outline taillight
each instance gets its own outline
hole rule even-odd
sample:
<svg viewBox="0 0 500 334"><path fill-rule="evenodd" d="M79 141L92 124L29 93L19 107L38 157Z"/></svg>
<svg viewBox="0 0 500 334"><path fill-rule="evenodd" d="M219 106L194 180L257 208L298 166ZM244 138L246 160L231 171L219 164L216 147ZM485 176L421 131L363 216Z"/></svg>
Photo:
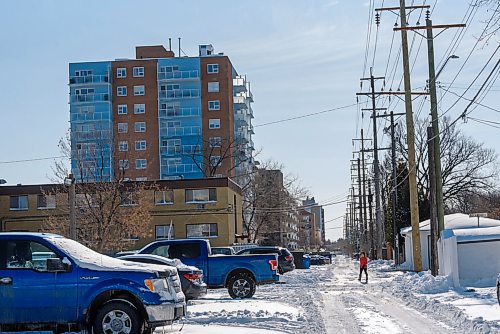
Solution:
<svg viewBox="0 0 500 334"><path fill-rule="evenodd" d="M186 279L192 282L201 280L202 275L194 273L188 273L183 275Z"/></svg>
<svg viewBox="0 0 500 334"><path fill-rule="evenodd" d="M276 271L278 266L278 261L276 260L270 260L268 261L272 271Z"/></svg>
<svg viewBox="0 0 500 334"><path fill-rule="evenodd" d="M285 260L290 262L293 261L293 257L290 255L286 256L285 255Z"/></svg>

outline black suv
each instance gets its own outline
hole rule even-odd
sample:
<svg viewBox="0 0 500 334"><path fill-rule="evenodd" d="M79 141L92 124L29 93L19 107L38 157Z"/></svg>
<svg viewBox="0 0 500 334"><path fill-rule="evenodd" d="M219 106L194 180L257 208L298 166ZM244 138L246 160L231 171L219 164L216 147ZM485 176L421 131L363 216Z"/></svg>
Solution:
<svg viewBox="0 0 500 334"><path fill-rule="evenodd" d="M278 272L281 274L291 271L295 269L294 259L293 256L287 248L270 246L264 247L255 247L242 250L236 253L238 255L261 254L278 254Z"/></svg>

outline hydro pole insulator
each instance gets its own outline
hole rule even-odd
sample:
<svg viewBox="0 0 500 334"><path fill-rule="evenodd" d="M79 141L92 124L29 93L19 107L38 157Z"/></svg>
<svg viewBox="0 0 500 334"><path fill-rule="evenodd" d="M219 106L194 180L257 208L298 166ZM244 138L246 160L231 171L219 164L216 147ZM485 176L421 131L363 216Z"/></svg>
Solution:
<svg viewBox="0 0 500 334"><path fill-rule="evenodd" d="M375 16L375 22L378 27L380 24L380 14L377 12Z"/></svg>

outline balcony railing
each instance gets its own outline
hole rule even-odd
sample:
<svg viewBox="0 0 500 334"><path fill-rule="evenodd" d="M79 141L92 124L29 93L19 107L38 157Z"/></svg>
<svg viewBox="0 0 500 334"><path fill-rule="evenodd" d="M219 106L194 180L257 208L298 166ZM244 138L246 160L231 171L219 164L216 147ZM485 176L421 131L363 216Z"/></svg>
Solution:
<svg viewBox="0 0 500 334"><path fill-rule="evenodd" d="M110 101L110 94L106 93L96 93L98 94L93 94L75 95L71 95L70 99L71 103L77 103L98 102L105 102Z"/></svg>
<svg viewBox="0 0 500 334"><path fill-rule="evenodd" d="M164 174L169 174L188 173L192 173L199 172L199 171L198 167L194 164L178 164L176 165L161 165L161 173Z"/></svg>
<svg viewBox="0 0 500 334"><path fill-rule="evenodd" d="M180 155L178 154L190 155L197 154L201 152L201 147L198 145L181 145L179 146L161 146L160 149L161 154L169 156L170 155Z"/></svg>
<svg viewBox="0 0 500 334"><path fill-rule="evenodd" d="M162 72L158 72L158 80L165 80L169 81L170 80L174 81L177 80L181 80L198 79L199 77L199 71L197 70L186 70L188 71L184 71Z"/></svg>
<svg viewBox="0 0 500 334"><path fill-rule="evenodd" d="M234 92L238 93L245 92L247 91L246 78L245 76L237 76L237 77L233 79L233 88Z"/></svg>
<svg viewBox="0 0 500 334"><path fill-rule="evenodd" d="M160 91L159 94L159 98L162 99L170 99L191 98L196 98L200 97L200 90L198 89L177 89L179 90L174 90Z"/></svg>
<svg viewBox="0 0 500 334"><path fill-rule="evenodd" d="M201 127L199 126L189 126L187 127L173 127L161 128L160 131L160 135L163 136L169 137L178 136L185 136L200 135L201 133Z"/></svg>
<svg viewBox="0 0 500 334"><path fill-rule="evenodd" d="M74 85L79 84L77 85L86 84L92 84L109 83L109 76L107 75L90 75L86 76L71 76L69 80L70 85Z"/></svg>
<svg viewBox="0 0 500 334"><path fill-rule="evenodd" d="M200 116L201 114L200 108L176 108L172 109L160 109L159 112L159 117L163 118L178 117L189 117Z"/></svg>

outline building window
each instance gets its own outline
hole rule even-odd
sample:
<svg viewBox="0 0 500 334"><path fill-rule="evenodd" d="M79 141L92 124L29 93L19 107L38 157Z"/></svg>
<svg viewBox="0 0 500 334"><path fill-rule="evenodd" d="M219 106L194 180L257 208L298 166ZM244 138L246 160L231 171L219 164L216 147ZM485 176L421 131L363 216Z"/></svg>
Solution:
<svg viewBox="0 0 500 334"><path fill-rule="evenodd" d="M208 74L212 74L219 73L219 64L207 64L207 70Z"/></svg>
<svg viewBox="0 0 500 334"><path fill-rule="evenodd" d="M56 207L56 196L54 195L49 195L41 194L43 195L38 195L37 200L37 208L40 209L55 209Z"/></svg>
<svg viewBox="0 0 500 334"><path fill-rule="evenodd" d="M127 114L127 105L118 105L118 113L119 115L123 115Z"/></svg>
<svg viewBox="0 0 500 334"><path fill-rule="evenodd" d="M221 147L221 137L210 137L209 139L209 143L210 147Z"/></svg>
<svg viewBox="0 0 500 334"><path fill-rule="evenodd" d="M218 237L217 223L207 223L205 224L187 224L186 227L186 237L189 238L213 238Z"/></svg>
<svg viewBox="0 0 500 334"><path fill-rule="evenodd" d="M119 147L119 151L123 152L128 151L128 141L119 141L118 145Z"/></svg>
<svg viewBox="0 0 500 334"><path fill-rule="evenodd" d="M219 92L219 82L209 82L208 85L208 92Z"/></svg>
<svg viewBox="0 0 500 334"><path fill-rule="evenodd" d="M144 77L144 67L133 67L133 77Z"/></svg>
<svg viewBox="0 0 500 334"><path fill-rule="evenodd" d="M128 131L128 123L118 123L117 125L118 133L127 133Z"/></svg>
<svg viewBox="0 0 500 334"><path fill-rule="evenodd" d="M18 196L10 196L10 210L28 210L28 196L26 195L22 195Z"/></svg>
<svg viewBox="0 0 500 334"><path fill-rule="evenodd" d="M75 95L89 95L94 94L94 89L92 88L81 88L79 89L75 89Z"/></svg>
<svg viewBox="0 0 500 334"><path fill-rule="evenodd" d="M174 194L173 190L166 190L162 191L155 191L154 195L155 197L155 205L159 205L172 204L174 203Z"/></svg>
<svg viewBox="0 0 500 334"><path fill-rule="evenodd" d="M117 96L127 96L127 87L125 86L118 86L117 89Z"/></svg>
<svg viewBox="0 0 500 334"><path fill-rule="evenodd" d="M130 206L137 205L138 202L136 196L137 198L137 195L133 193L128 192L124 192L120 194L120 205L125 206Z"/></svg>
<svg viewBox="0 0 500 334"><path fill-rule="evenodd" d="M209 129L219 129L220 127L220 119L209 119Z"/></svg>
<svg viewBox="0 0 500 334"><path fill-rule="evenodd" d="M141 86L134 86L134 96L140 96L145 95L145 86L143 85L139 85Z"/></svg>
<svg viewBox="0 0 500 334"><path fill-rule="evenodd" d="M186 189L185 192L185 202L188 203L198 203L215 202L217 201L217 197L216 188L211 188L207 189Z"/></svg>
<svg viewBox="0 0 500 334"><path fill-rule="evenodd" d="M222 161L221 160L221 156L213 155L215 156L210 156L210 166L212 167L216 167L220 166Z"/></svg>
<svg viewBox="0 0 500 334"><path fill-rule="evenodd" d="M135 150L146 150L146 140L137 140L139 141L135 141Z"/></svg>
<svg viewBox="0 0 500 334"><path fill-rule="evenodd" d="M172 225L156 225L155 232L155 238L158 239L174 239L174 226Z"/></svg>
<svg viewBox="0 0 500 334"><path fill-rule="evenodd" d="M92 75L93 71L91 70L76 70L75 72L75 76L88 76Z"/></svg>
<svg viewBox="0 0 500 334"><path fill-rule="evenodd" d="M125 170L129 168L129 160L127 159L123 159L125 160L119 160L119 167L121 170Z"/></svg>
<svg viewBox="0 0 500 334"><path fill-rule="evenodd" d="M137 132L146 132L146 123L144 122L135 122L134 127L134 131Z"/></svg>
<svg viewBox="0 0 500 334"><path fill-rule="evenodd" d="M134 104L134 114L144 114L145 112L145 104Z"/></svg>
<svg viewBox="0 0 500 334"><path fill-rule="evenodd" d="M117 68L117 78L126 78L126 68Z"/></svg>
<svg viewBox="0 0 500 334"><path fill-rule="evenodd" d="M136 159L135 161L136 165L136 169L146 169L147 167L147 160L145 159Z"/></svg>
<svg viewBox="0 0 500 334"><path fill-rule="evenodd" d="M215 100L207 102L209 103L209 110L213 111L214 110L220 110L220 101L218 100Z"/></svg>

